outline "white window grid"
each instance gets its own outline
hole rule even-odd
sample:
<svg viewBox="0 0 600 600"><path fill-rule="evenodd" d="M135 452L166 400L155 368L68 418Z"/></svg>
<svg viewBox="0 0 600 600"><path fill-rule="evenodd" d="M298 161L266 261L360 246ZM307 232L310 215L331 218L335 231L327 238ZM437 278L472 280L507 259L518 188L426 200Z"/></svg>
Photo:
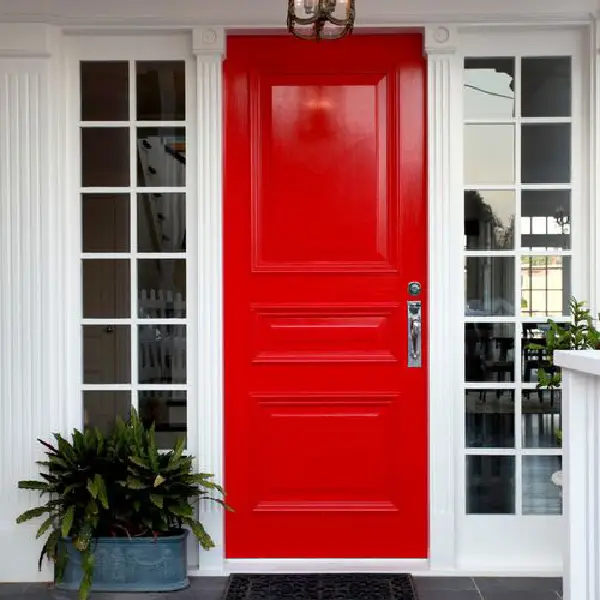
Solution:
<svg viewBox="0 0 600 600"><path fill-rule="evenodd" d="M570 183L546 184L525 184L521 182L521 130L523 124L548 124L567 123L571 125L570 144L574 144L573 125L573 70L571 74L571 117L521 117L521 60L529 58L540 58L542 54L513 53L515 54L468 55L464 58L509 58L514 60L515 74L515 100L514 117L463 118L463 125L512 125L514 129L514 184L474 184L463 180L463 196L465 191L509 191L515 194L515 218L514 245L513 249L493 250L463 250L463 260L473 257L477 258L512 257L515 261L515 275L514 290L515 316L463 316L463 335L466 324L514 324L514 382L466 382L463 368L462 411L462 445L464 453L463 462L469 456L515 456L515 509L514 516L523 516L523 458L529 456L562 456L563 448L533 448L524 446L522 420L522 397L524 391L537 391L536 382L522 382L522 330L524 324L545 324L549 317L558 323L569 323L569 315L524 317L521 313L522 283L521 278L521 257L544 256L573 257L572 244L569 249L530 249L521 247L521 197L524 190L566 190L571 192L571 220L569 235L573 233L573 146L571 150L571 179ZM514 447L509 448L481 447L467 447L465 425L466 408L465 393L469 390L485 391L514 390ZM568 56L559 52L547 56L552 57ZM468 473L465 469L464 485L468 485ZM466 515L466 502L461 509ZM569 285L573 284L572 270ZM563 312L568 312L568 307L563 307Z"/></svg>
<svg viewBox="0 0 600 600"><path fill-rule="evenodd" d="M186 169L185 186L139 186L137 165L138 147L137 129L145 127L152 128L177 128L185 131L186 147L190 144L193 133L190 120L194 106L189 83L192 65L187 57L171 57L162 59L130 58L126 55L121 58L106 59L86 57L85 61L108 61L128 62L129 84L129 119L108 121L77 121L77 140L82 128L129 128L130 186L81 186L81 168L78 166L78 202L81 210L81 194L121 194L129 196L130 220L129 237L129 252L101 252L87 253L82 251L82 239L80 235L80 261L111 259L128 261L130 266L130 318L80 318L80 328L91 325L110 326L128 326L130 333L130 364L131 374L130 383L96 383L92 384L80 383L80 401L83 402L83 393L91 391L120 391L129 392L131 405L135 410L139 410L139 392L149 391L164 392L186 392L186 408L187 436L190 436L190 313L191 309L190 294L190 243L186 244L186 252L138 252L138 194L183 194L186 202L186 231L190 231L191 217L190 205L192 178ZM136 64L148 60L152 62L171 61L185 62L186 88L185 120L137 120L137 79ZM138 311L138 259L186 260L187 297L185 318L140 318ZM186 333L186 383L148 384L139 384L139 326L184 326ZM78 74L77 99L75 106L80 107L80 79ZM77 155L81 157L81 146Z"/></svg>

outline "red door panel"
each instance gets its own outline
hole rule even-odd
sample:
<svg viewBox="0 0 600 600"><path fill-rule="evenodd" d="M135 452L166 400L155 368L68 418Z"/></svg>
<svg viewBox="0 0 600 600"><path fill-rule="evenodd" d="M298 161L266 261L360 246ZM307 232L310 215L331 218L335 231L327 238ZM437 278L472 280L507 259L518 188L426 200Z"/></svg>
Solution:
<svg viewBox="0 0 600 600"><path fill-rule="evenodd" d="M421 300L426 324L426 208L424 63L421 35L355 36L328 43L313 43L288 37L231 37L225 64L225 181L224 220L226 485L234 511L226 519L226 554L228 558L423 558L427 556L427 351L423 346L423 367L408 368L407 300ZM406 291L411 280L422 283L422 295L413 298Z"/></svg>

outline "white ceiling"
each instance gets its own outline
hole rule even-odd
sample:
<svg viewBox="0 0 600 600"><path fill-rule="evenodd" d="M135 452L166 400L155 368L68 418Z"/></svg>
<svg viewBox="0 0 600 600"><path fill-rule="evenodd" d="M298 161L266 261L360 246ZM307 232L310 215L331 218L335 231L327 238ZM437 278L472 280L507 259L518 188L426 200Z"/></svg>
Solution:
<svg viewBox="0 0 600 600"><path fill-rule="evenodd" d="M223 25L230 27L279 27L284 25L287 5L287 0L0 0L0 21L19 22L36 21L83 25L100 23L125 25L136 24ZM600 9L600 0L356 0L357 14L357 25L369 26L382 25L402 25L438 22L507 22L580 20L589 18Z"/></svg>

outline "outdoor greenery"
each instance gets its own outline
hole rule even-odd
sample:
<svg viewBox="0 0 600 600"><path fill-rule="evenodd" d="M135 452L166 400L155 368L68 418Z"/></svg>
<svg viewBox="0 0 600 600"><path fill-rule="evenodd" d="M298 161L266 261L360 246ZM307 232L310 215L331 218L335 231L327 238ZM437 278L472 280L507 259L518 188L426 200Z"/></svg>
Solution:
<svg viewBox="0 0 600 600"><path fill-rule="evenodd" d="M538 369L538 388L551 390L560 387L562 378L560 370L554 366L553 357L556 350L569 350L600 349L600 333L594 323L594 319L585 302L581 302L572 297L570 303L570 309L571 323L556 323L553 319L548 320L549 327L544 344L531 344L527 347L531 349L544 351L547 362ZM556 430L556 437L562 445L562 430Z"/></svg>
<svg viewBox="0 0 600 600"><path fill-rule="evenodd" d="M55 433L56 445L38 440L44 447L47 460L38 463L42 468L41 481L19 481L19 488L38 491L49 498L46 503L19 516L18 523L45 516L37 532L38 539L48 533L39 561L40 569L44 556L55 562L55 580L60 581L67 561L65 538L70 538L82 556L83 576L79 592L80 600L86 600L91 587L94 568L92 547L94 538L104 536L158 536L179 534L184 527L189 527L205 550L214 546L212 539L195 516L195 504L202 499L216 502L227 508L223 500L224 492L212 479L212 475L193 472L193 458L184 454L184 441L180 440L171 451L163 452L157 449L154 426L145 427L136 412L132 411L130 422L118 420L112 434L106 435L96 429L74 430L70 441Z"/></svg>
<svg viewBox="0 0 600 600"><path fill-rule="evenodd" d="M533 343L528 345L528 349L544 351L547 364L538 369L538 387L548 389L555 389L561 385L561 375L560 370L554 367L553 358L555 350L571 350L594 349L600 348L600 333L594 324L594 319L585 302L579 302L573 297L570 302L571 323L556 323L553 319L548 320L549 329L547 331L544 345Z"/></svg>

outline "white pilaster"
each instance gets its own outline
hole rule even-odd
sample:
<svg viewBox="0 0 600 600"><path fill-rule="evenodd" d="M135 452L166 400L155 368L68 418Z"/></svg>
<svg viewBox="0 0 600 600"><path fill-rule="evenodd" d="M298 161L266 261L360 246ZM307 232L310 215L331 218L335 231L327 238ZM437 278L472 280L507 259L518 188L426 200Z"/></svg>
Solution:
<svg viewBox="0 0 600 600"><path fill-rule="evenodd" d="M600 206L600 148L600 13L590 30L590 44L589 48L590 66L589 74L590 78L589 95L590 144L589 162L587 166L590 187L589 216L587 236L590 246L584 249L589 257L589 269L586 274L589 278L589 298L581 298L588 301L594 315L600 311L600 278L598 271L600 264Z"/></svg>
<svg viewBox="0 0 600 600"><path fill-rule="evenodd" d="M434 25L426 27L425 43L428 65L428 154L429 282L429 419L430 459L429 463L430 483L430 566L431 570L450 571L455 568L456 527L455 519L458 472L457 466L457 432L462 431L461 399L459 393L463 371L460 349L464 335L460 326L463 307L461 299L462 288L461 235L463 227L461 222L462 208L461 176L462 172L461 116L461 74L460 63L456 54L457 32L453 26Z"/></svg>
<svg viewBox="0 0 600 600"><path fill-rule="evenodd" d="M197 58L197 131L198 147L197 151L198 219L198 296L199 301L198 352L198 432L199 442L198 455L200 468L215 475L217 482L223 482L223 348L222 217L223 179L222 154L223 150L222 63L225 51L225 31L219 28L196 28L193 32L193 51ZM200 553L200 572L210 574L222 572L224 563L224 515L219 505L207 504L201 508L201 518L216 543L216 548L207 553Z"/></svg>
<svg viewBox="0 0 600 600"><path fill-rule="evenodd" d="M555 353L555 363L563 369L563 488L565 530L564 555L564 600L600 600L600 448L599 444L600 430L600 351L569 351Z"/></svg>
<svg viewBox="0 0 600 600"><path fill-rule="evenodd" d="M62 119L60 114L62 85L58 81L59 70L57 66L60 35L53 27L42 25L0 25L0 540L0 581L30 581L49 577L49 571L38 574L36 557L41 549L40 540L35 539L36 526L15 525L15 516L39 501L38 496L16 490L17 480L37 477L36 461L42 456L36 438L49 438L51 432L64 430L66 401L64 385L65 357L65 304L62 298L67 292L62 282L62 200L57 203L60 160L58 133Z"/></svg>

